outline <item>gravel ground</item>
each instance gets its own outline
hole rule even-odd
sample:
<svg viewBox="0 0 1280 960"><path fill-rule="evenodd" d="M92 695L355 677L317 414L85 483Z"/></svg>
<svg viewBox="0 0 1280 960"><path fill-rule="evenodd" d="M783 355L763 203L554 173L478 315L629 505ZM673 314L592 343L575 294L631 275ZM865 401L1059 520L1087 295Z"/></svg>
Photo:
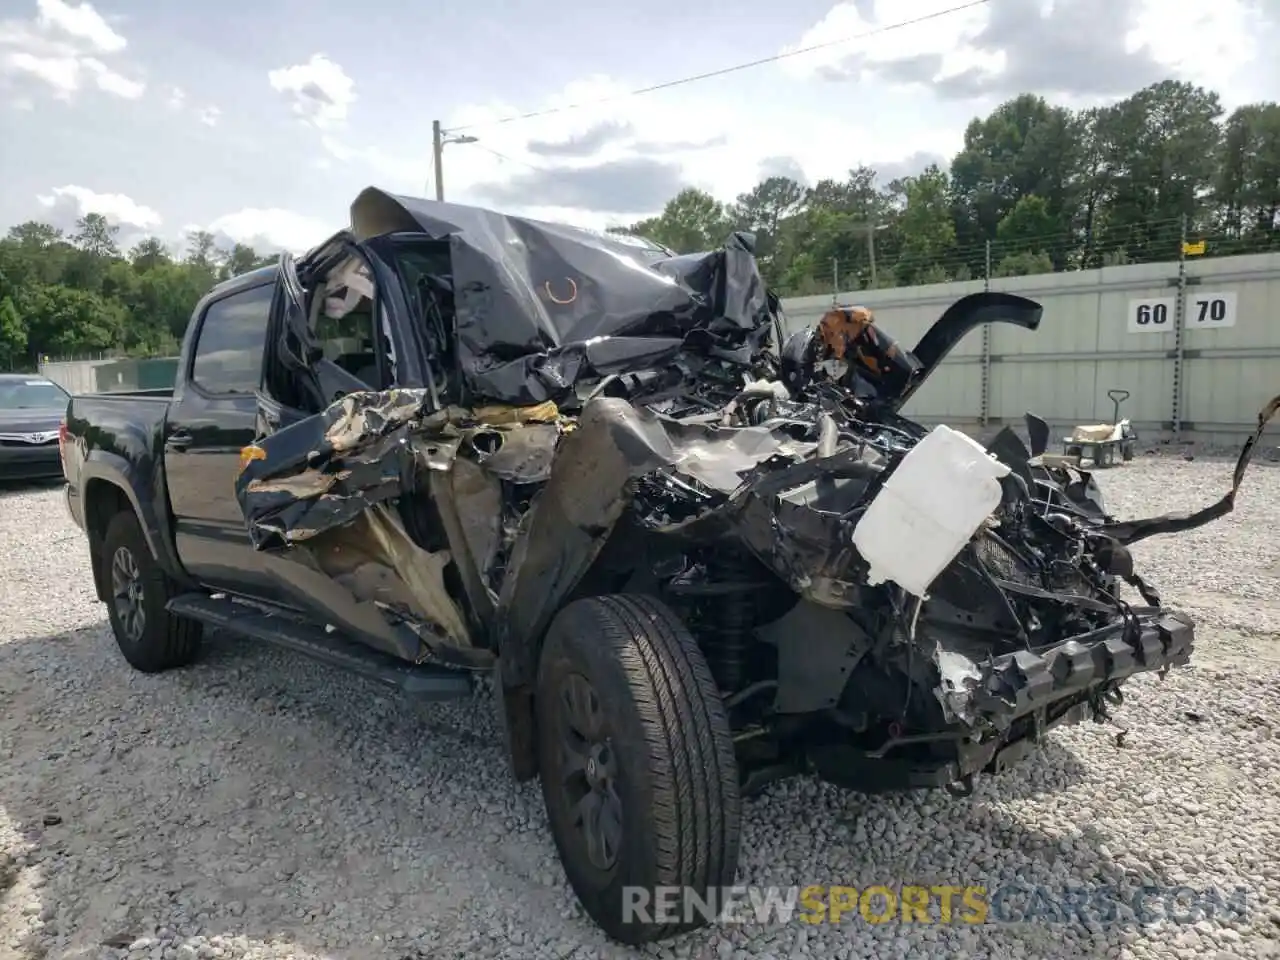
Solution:
<svg viewBox="0 0 1280 960"><path fill-rule="evenodd" d="M58 489L0 492L0 554L12 560L0 597L0 958L79 957L224 958L619 957L633 954L606 941L576 907L550 841L536 784L512 786L505 771L487 698L426 709L387 700L362 680L230 637L211 643L197 667L150 678L127 669L92 593L84 541L64 513ZM721 926L641 951L642 955L689 957L1280 957L1280 505L1280 467L1254 463L1234 514L1196 533L1152 540L1136 549L1143 571L1200 622L1193 667L1132 682L1117 718L1129 729L1120 747L1113 727L1090 725L1055 732L1042 753L959 800L940 792L870 798L799 779L747 803L740 883L781 885L938 883L1141 884L1248 889L1248 917L1104 926L1045 922L976 926L849 922L837 927L798 923ZM1124 516L1200 506L1227 489L1230 462L1152 457L1101 475L1112 509Z"/></svg>

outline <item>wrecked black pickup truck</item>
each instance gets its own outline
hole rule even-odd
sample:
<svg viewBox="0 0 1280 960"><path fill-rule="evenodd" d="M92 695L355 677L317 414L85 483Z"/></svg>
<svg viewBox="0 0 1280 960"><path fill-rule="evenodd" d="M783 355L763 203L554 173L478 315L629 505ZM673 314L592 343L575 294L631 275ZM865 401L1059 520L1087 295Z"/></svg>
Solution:
<svg viewBox="0 0 1280 960"><path fill-rule="evenodd" d="M172 396L77 396L69 406L64 451L70 511L87 533L96 586L126 660L145 672L186 664L197 655L203 626L214 625L313 655L426 699L468 695L476 678L490 677L514 776L540 779L552 831L570 881L590 916L615 938L634 943L663 937L700 921L687 913L671 924L627 913L628 891L676 885L705 898L735 881L742 796L776 778L806 772L863 791L939 786L964 793L978 773L1001 771L1057 724L1108 717L1128 677L1186 663L1192 650L1192 622L1164 606L1132 562L1130 543L1202 524L1230 510L1257 436L1245 446L1229 495L1197 514L1125 522L1109 517L1093 478L1047 453L1048 427L1029 416L1030 447L1007 428L986 449L946 425L927 430L899 411L964 334L989 321L1036 329L1041 307L1006 293L973 294L953 304L912 350L899 345L862 307L834 307L814 327L786 334L779 302L760 279L749 235L734 234L721 250L681 256L654 244L370 190L353 202L350 227L304 257L224 282L196 307Z"/></svg>

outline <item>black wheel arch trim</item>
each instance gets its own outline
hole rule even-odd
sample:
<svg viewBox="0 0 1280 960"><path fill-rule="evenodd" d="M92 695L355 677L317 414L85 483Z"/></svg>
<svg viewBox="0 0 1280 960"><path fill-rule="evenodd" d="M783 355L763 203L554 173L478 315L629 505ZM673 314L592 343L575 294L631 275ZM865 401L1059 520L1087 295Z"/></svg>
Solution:
<svg viewBox="0 0 1280 960"><path fill-rule="evenodd" d="M166 489L162 475L148 497L139 488L142 484L135 468L126 458L108 451L94 450L82 465L78 478L79 494L83 501L82 510L86 532L95 561L93 565L95 584L100 599L104 600L105 582L102 578L102 564L97 561L106 524L94 533L95 503L102 495L101 491L104 485L123 497L137 518L147 547L163 572L182 585L195 587L195 583L182 566L169 533L172 529Z"/></svg>

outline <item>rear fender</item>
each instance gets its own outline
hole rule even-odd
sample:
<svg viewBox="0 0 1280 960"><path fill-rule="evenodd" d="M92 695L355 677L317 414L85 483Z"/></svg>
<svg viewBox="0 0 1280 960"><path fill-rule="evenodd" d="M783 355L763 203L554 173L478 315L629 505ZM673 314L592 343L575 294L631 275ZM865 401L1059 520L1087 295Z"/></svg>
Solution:
<svg viewBox="0 0 1280 960"><path fill-rule="evenodd" d="M190 586L190 579L181 565L168 535L167 489L149 483L141 490L142 481L133 465L123 456L96 449L83 464L79 474L79 482L84 504L84 519L93 567L95 587L99 599L105 601L105 584L102 580L100 559L103 535L112 516L121 509L130 509L138 519L146 544L163 571L176 581Z"/></svg>

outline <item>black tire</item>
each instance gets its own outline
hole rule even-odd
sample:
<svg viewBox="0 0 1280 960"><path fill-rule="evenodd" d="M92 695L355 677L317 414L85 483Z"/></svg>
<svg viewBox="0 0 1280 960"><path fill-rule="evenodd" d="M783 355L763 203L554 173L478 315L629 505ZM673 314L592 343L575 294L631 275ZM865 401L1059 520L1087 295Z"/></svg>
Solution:
<svg viewBox="0 0 1280 960"><path fill-rule="evenodd" d="M166 608L168 601L179 592L154 559L133 511L121 511L111 519L104 537L102 561L109 593L108 606L109 619L118 645L127 662L138 671L153 673L190 664L198 657L202 635L202 626L199 622L173 615ZM130 601L120 594L122 582L128 580L129 567L135 572L136 600ZM141 623L132 616L138 609L141 613Z"/></svg>
<svg viewBox="0 0 1280 960"><path fill-rule="evenodd" d="M709 903L735 880L739 851L741 812L737 768L727 714L707 664L689 631L663 603L644 596L617 595L579 600L565 607L552 622L540 658L536 703L539 770L551 830L568 879L588 915L613 939L632 945L653 941L704 925L708 918L683 907L690 892ZM588 794L591 767L612 787L617 806L616 828L612 863L608 863L608 843L600 843L594 863L582 829L576 826L573 788ZM590 762L577 774L568 759L569 690L582 690L580 679L590 686L603 746L597 762ZM657 887L680 887L674 915L632 910L647 903L651 912Z"/></svg>

